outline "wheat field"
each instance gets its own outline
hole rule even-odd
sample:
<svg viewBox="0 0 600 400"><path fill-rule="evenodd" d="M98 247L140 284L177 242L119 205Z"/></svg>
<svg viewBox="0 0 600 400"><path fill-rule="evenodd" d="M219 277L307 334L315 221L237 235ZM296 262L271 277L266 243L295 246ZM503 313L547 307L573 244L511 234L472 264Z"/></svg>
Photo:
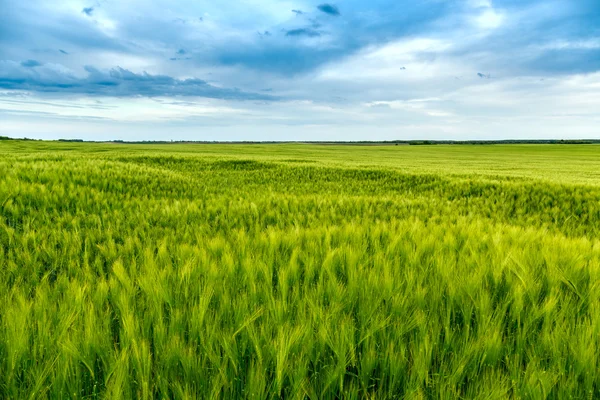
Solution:
<svg viewBox="0 0 600 400"><path fill-rule="evenodd" d="M149 145L0 141L0 399L139 399L162 398L185 399L337 399L490 399L599 398L600 386L600 145L334 146L299 144L242 145L204 144Z"/></svg>

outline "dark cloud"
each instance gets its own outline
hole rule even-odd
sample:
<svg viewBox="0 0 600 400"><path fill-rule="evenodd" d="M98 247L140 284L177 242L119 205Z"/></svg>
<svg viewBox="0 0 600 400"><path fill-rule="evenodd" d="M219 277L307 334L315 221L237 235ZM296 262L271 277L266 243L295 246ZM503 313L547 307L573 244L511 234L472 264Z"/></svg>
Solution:
<svg viewBox="0 0 600 400"><path fill-rule="evenodd" d="M308 72L326 63L330 63L358 52L362 49L402 37L415 36L424 31L430 33L434 29L434 25L440 18L451 14L456 9L448 2L418 2L407 8L405 3L381 0L386 8L380 8L361 2L353 4L353 9L349 4L344 11L344 25L330 26L335 21L319 11L318 19L306 19L306 25L298 26L284 26L282 31L285 38L290 39L285 42L274 40L260 40L260 36L256 35L257 41L253 43L229 42L225 45L211 49L208 58L217 65L241 67L286 76L292 76ZM316 42L307 47L301 40L324 36L326 32L335 43L335 47ZM305 12L302 16L293 20L304 19L309 14Z"/></svg>
<svg viewBox="0 0 600 400"><path fill-rule="evenodd" d="M278 100L273 96L262 94L245 92L236 88L232 89L214 86L201 79L179 79L164 75L152 75L145 72L139 74L119 67L106 71L102 71L92 66L86 66L85 71L89 74L84 79L59 70L41 67L40 73L33 73L30 68L21 67L17 62L0 62L0 88L4 89L51 93L97 95L101 96L126 97L188 96L235 100Z"/></svg>
<svg viewBox="0 0 600 400"><path fill-rule="evenodd" d="M490 74L486 74L488 75L479 72L478 74L477 72L477 76L482 79L490 79Z"/></svg>
<svg viewBox="0 0 600 400"><path fill-rule="evenodd" d="M313 29L307 28L298 28L300 29L295 29L287 31L286 36L299 37L299 36L314 37L318 37L322 35L317 31Z"/></svg>
<svg viewBox="0 0 600 400"><path fill-rule="evenodd" d="M180 49L175 53L179 55L183 55L187 54L187 51L185 49Z"/></svg>
<svg viewBox="0 0 600 400"><path fill-rule="evenodd" d="M27 68L33 68L38 67L42 65L43 64L36 60L27 60L22 62L21 61L21 66Z"/></svg>
<svg viewBox="0 0 600 400"><path fill-rule="evenodd" d="M60 49L59 48L59 52L63 54L68 55L69 53L67 51Z"/></svg>
<svg viewBox="0 0 600 400"><path fill-rule="evenodd" d="M88 16L92 16L92 15L94 11L94 7L86 7L82 9L82 13L86 14Z"/></svg>
<svg viewBox="0 0 600 400"><path fill-rule="evenodd" d="M324 13L334 16L340 16L341 14L338 8L334 5L326 3L319 5L317 8Z"/></svg>
<svg viewBox="0 0 600 400"><path fill-rule="evenodd" d="M232 47L221 53L215 61L218 65L231 66L240 66L258 71L265 71L286 76L292 76L308 72L318 66L344 56L350 52L348 47L341 46L336 48L316 46L307 46L295 42L300 42L301 37L295 37L291 34L286 41L280 42L273 40L262 40L259 44L265 43L261 46Z"/></svg>
<svg viewBox="0 0 600 400"><path fill-rule="evenodd" d="M305 14L304 13L304 12L300 10L292 9L294 10L291 10L294 14L299 15Z"/></svg>

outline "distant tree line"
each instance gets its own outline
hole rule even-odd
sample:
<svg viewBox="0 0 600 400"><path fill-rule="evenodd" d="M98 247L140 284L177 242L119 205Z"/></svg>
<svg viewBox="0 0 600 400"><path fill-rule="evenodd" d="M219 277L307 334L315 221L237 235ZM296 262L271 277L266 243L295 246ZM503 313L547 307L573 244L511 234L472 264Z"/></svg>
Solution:
<svg viewBox="0 0 600 400"><path fill-rule="evenodd" d="M32 139L24 137L25 138L21 138L15 139L17 138L12 138L4 136L0 136L0 141L7 140L21 140L30 141L34 141L37 139ZM40 138L39 140L41 140Z"/></svg>
<svg viewBox="0 0 600 400"><path fill-rule="evenodd" d="M102 141L87 141L94 143L112 143L135 144L269 144L300 143L330 145L450 145L454 144L461 145L482 145L505 144L600 144L600 139L530 139L522 140L420 140L405 140L383 141L184 141L126 141L122 140ZM84 139L58 139L59 142L84 142ZM36 140L27 138L16 139L4 136L0 136L0 140Z"/></svg>
<svg viewBox="0 0 600 400"><path fill-rule="evenodd" d="M558 140L554 139L530 140L467 140L463 141L453 140L406 140L384 141L127 141L119 140L109 141L109 143L140 144L286 144L297 143L331 145L451 145L455 144L460 145L481 145L504 144L600 144L600 139L562 139Z"/></svg>

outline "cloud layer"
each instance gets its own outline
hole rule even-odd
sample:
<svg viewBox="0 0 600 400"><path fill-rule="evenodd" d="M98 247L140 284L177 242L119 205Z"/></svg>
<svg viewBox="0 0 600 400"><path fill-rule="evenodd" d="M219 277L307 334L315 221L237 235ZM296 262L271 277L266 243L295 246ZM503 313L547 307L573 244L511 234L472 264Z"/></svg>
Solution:
<svg viewBox="0 0 600 400"><path fill-rule="evenodd" d="M116 109L126 107L121 99L141 98L164 99L189 98L194 105L199 101L229 102L225 108L220 104L210 116L211 126L232 123L232 114L245 115L237 122L267 127L278 121L285 126L305 126L308 133L315 124L328 127L333 132L350 132L358 138L373 138L371 127L396 135L445 133L460 140L470 134L498 136L499 132L515 132L523 118L539 114L546 133L561 124L548 120L553 115L572 122L573 129L565 129L565 136L597 134L597 114L588 110L600 109L600 88L596 79L600 68L600 3L596 0L432 0L424 2L382 0L329 3L302 0L237 2L226 8L205 0L115 2L111 0L88 2L67 0L59 4L35 0L24 2L3 2L0 20L0 109L19 122L14 104L7 99L20 97L19 111L32 113L40 120L51 115L69 116L45 105L48 99L68 101L70 106L90 106L88 99L102 99ZM189 122L190 129L200 122L192 107L183 107L175 116L167 113L165 117ZM110 119L113 111L94 109L93 113L78 116ZM510 106L510 102L520 105L524 96L531 101L520 108ZM491 121L487 129L480 129L481 118ZM574 93L581 93L587 103L576 102ZM141 104L156 113L151 102ZM29 122L21 115L22 127ZM351 124L346 130L335 128Z"/></svg>
<svg viewBox="0 0 600 400"><path fill-rule="evenodd" d="M193 78L185 79L178 79L165 75L152 75L146 72L140 74L118 67L103 71L91 66L85 66L84 70L88 73L86 77L78 77L69 71L55 65L44 66L36 60L29 60L18 64L11 62L0 62L0 88L12 90L46 93L81 94L92 96L106 96L121 97L144 96L148 97L167 96L189 96L222 99L251 100L275 100L273 96L245 92L238 89L230 89L213 86L202 80Z"/></svg>

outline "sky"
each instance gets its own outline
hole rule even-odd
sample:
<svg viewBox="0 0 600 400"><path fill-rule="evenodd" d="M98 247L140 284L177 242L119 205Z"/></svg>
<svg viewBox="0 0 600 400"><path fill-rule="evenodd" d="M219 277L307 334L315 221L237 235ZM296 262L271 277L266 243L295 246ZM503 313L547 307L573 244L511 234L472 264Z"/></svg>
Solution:
<svg viewBox="0 0 600 400"><path fill-rule="evenodd" d="M40 139L237 141L242 140L306 141L405 140L410 139L459 140L600 138L600 0L348 0L333 2L298 0L234 0L227 2L200 0L27 0L0 0L0 135Z"/></svg>

